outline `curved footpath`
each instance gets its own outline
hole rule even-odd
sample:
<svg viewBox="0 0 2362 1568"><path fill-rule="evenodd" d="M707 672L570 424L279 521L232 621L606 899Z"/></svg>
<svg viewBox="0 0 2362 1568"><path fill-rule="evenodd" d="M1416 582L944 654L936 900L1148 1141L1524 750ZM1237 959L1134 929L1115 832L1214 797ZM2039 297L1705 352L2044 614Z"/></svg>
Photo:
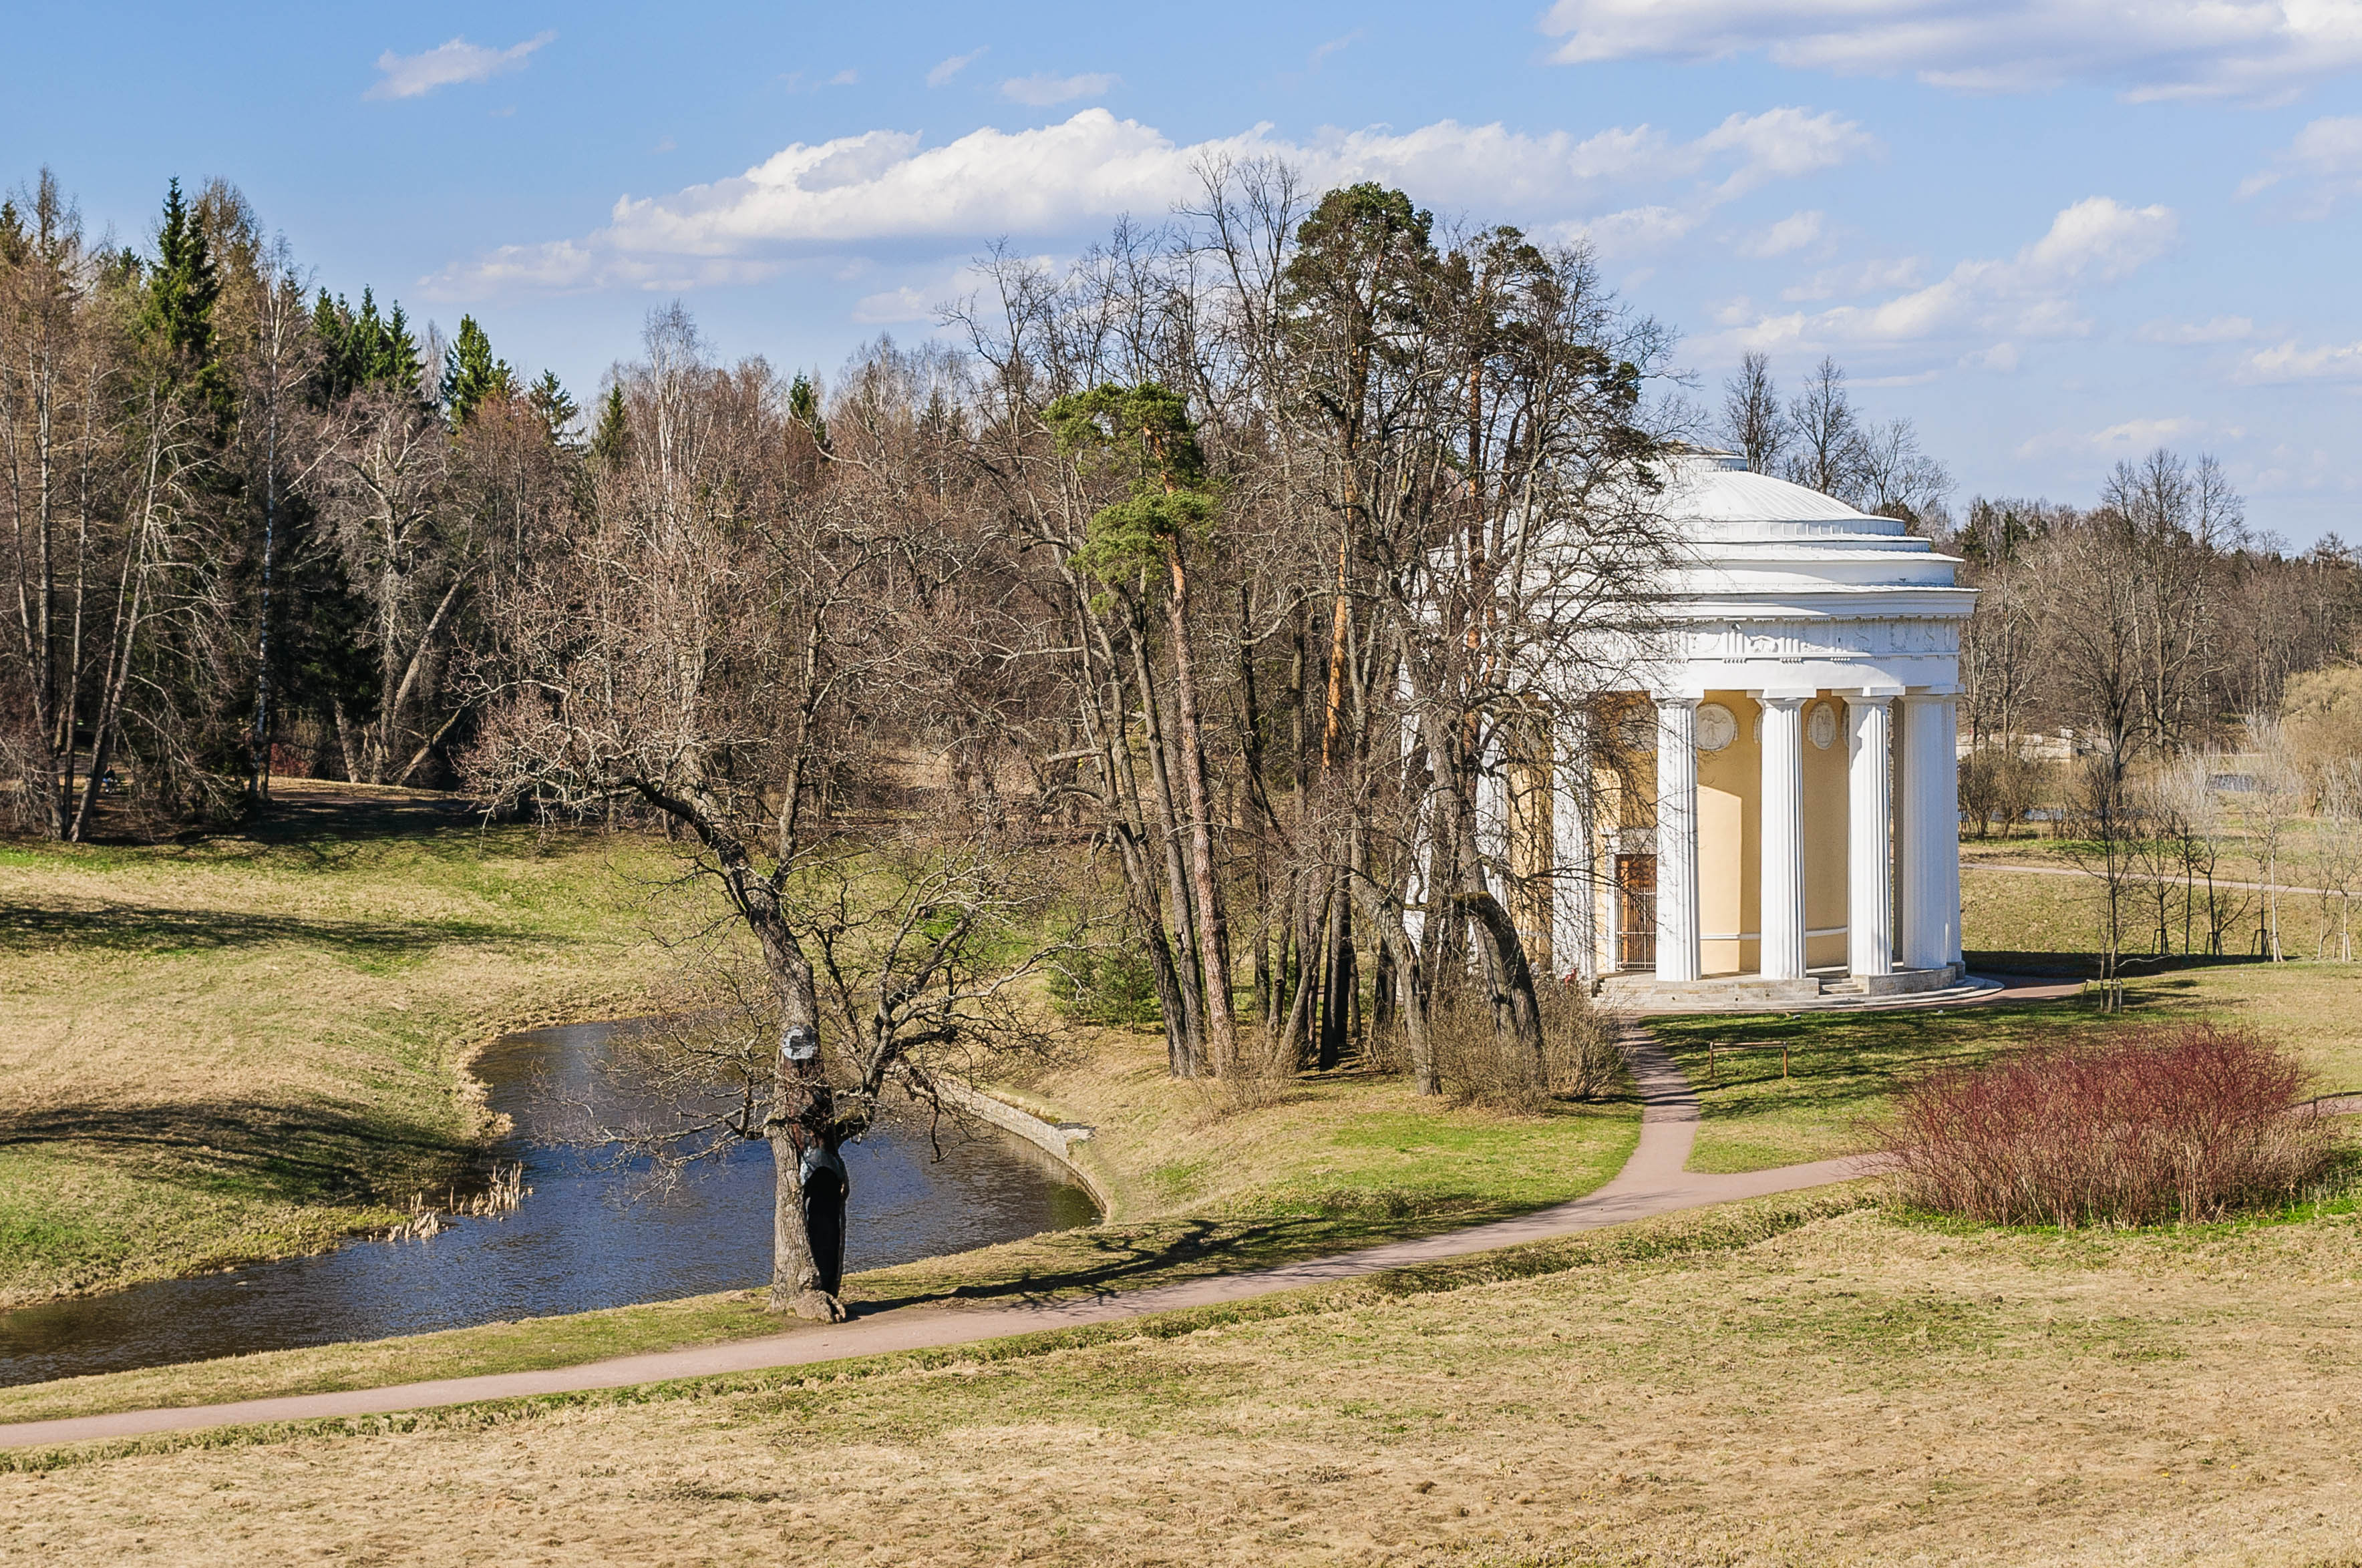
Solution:
<svg viewBox="0 0 2362 1568"><path fill-rule="evenodd" d="M1872 1173L1873 1160L1860 1156L1727 1176L1686 1171L1700 1114L1699 1103L1682 1071L1644 1033L1635 1030L1625 1047L1644 1109L1638 1146L1616 1179L1585 1197L1516 1218L1440 1234L1259 1270L1070 1301L977 1310L906 1308L779 1334L558 1367L353 1390L0 1425L0 1448L127 1438L171 1431L377 1414L504 1398L584 1391L814 1364L851 1357L947 1346L1223 1303L1584 1232L1684 1210L1839 1182ZM1965 1003L2036 1000L2075 993L2081 987L2030 981L2007 983Z"/></svg>

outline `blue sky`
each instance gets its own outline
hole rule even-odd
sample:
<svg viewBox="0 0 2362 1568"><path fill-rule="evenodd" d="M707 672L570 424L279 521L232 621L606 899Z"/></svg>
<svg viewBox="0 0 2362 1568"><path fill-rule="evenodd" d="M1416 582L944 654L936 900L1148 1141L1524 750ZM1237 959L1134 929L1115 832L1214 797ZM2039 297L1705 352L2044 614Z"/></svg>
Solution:
<svg viewBox="0 0 2362 1568"><path fill-rule="evenodd" d="M2110 465L2161 443L2221 457L2248 498L2251 521L2301 546L2329 530L2362 537L2351 433L2362 406L2362 313L2354 282L2362 168L2362 0L2154 0L2128 8L2095 0L1560 0L1547 6L712 6L697 9L534 5L50 7L11 20L17 63L0 104L0 180L54 166L94 226L144 240L166 177L232 179L330 288L373 287L448 328L472 312L506 357L590 392L652 305L682 297L720 351L828 370L875 333L924 335L933 304L964 291L966 263L997 237L1041 257L1065 258L1124 212L1161 218L1206 148L1281 152L1320 178L1397 182L1438 214L1590 238L1624 296L1674 326L1705 400L1745 347L1763 347L1788 382L1832 352L1874 415L1910 417L1970 493L2090 498Z"/></svg>

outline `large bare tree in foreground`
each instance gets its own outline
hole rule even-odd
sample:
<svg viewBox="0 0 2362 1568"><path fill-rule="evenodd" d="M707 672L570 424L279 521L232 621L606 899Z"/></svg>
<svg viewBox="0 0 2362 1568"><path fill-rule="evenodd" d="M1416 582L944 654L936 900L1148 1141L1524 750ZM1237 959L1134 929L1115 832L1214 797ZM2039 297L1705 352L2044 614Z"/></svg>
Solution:
<svg viewBox="0 0 2362 1568"><path fill-rule="evenodd" d="M677 1086L703 1083L713 1108L673 1129L672 1146L689 1157L736 1139L767 1139L778 1165L774 1306L834 1320L844 1224L842 1146L868 1127L889 1084L930 1098L938 1068L959 1051L1025 1044L1031 1037L1012 992L1038 960L1017 950L1048 912L1022 850L992 827L848 834L834 798L872 773L860 755L873 723L927 690L944 637L929 626L978 568L911 471L912 411L882 393L874 415L892 427L893 444L865 441L856 420L839 420L835 460L815 473L810 434L789 416L789 390L760 362L711 366L679 308L651 318L643 362L623 372L630 442L598 472L583 537L566 557L518 586L502 634L520 673L494 691L474 773L497 798L587 809L624 795L685 829L695 870L720 885L732 917L713 974L731 975L676 1032L684 1043L665 1069ZM734 945L752 968L723 962Z"/></svg>

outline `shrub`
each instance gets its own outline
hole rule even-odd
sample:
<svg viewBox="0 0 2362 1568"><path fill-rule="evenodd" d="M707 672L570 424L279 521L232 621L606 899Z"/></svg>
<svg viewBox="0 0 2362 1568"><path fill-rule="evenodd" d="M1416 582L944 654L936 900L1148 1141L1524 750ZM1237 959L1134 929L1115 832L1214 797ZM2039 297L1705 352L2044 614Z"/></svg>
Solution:
<svg viewBox="0 0 2362 1568"><path fill-rule="evenodd" d="M1897 1116L1880 1134L1907 1201L1984 1223L2074 1225L2210 1221L2239 1208L2286 1202L2335 1157L2331 1126L2312 1107L2301 1105L2308 1074L2285 1050L2252 1031L2191 1024L2081 1035L1982 1069L1940 1071L1904 1090Z"/></svg>
<svg viewBox="0 0 2362 1568"><path fill-rule="evenodd" d="M1430 1014L1430 1030L1440 1082L1446 1095L1458 1103L1480 1103L1518 1110L1536 1110L1553 1098L1592 1098L1605 1092L1615 1084L1623 1068L1617 1021L1572 986L1545 982L1539 989L1544 1046L1541 1061L1496 1033L1488 1001L1472 989L1457 989L1438 999Z"/></svg>
<svg viewBox="0 0 2362 1568"><path fill-rule="evenodd" d="M1081 1023L1111 1025L1148 1026L1162 1024L1162 1014L1153 966L1143 945L1130 941L1084 948L1071 955L1063 966L1049 972L1049 989L1070 1018Z"/></svg>

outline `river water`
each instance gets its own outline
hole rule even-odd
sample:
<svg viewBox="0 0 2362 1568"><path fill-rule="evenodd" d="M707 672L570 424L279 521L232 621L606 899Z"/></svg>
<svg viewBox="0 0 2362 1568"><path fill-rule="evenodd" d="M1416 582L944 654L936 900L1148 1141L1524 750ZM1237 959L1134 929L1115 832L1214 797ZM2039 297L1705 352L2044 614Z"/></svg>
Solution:
<svg viewBox="0 0 2362 1568"><path fill-rule="evenodd" d="M492 1321L567 1313L761 1285L769 1276L773 1169L767 1146L749 1144L663 1192L649 1192L644 1174L556 1137L572 1117L557 1108L593 1099L609 1117L628 1110L603 1065L608 1046L626 1025L602 1023L512 1035L486 1052L475 1069L516 1126L493 1157L523 1163L528 1193L516 1212L499 1218L460 1218L431 1238L348 1243L326 1253L0 1313L0 1386L282 1348L411 1334ZM1095 1221L1093 1204L1046 1157L1006 1135L942 1125L937 1134L945 1159L935 1161L925 1123L889 1117L844 1153L851 1179L847 1272L943 1255Z"/></svg>

